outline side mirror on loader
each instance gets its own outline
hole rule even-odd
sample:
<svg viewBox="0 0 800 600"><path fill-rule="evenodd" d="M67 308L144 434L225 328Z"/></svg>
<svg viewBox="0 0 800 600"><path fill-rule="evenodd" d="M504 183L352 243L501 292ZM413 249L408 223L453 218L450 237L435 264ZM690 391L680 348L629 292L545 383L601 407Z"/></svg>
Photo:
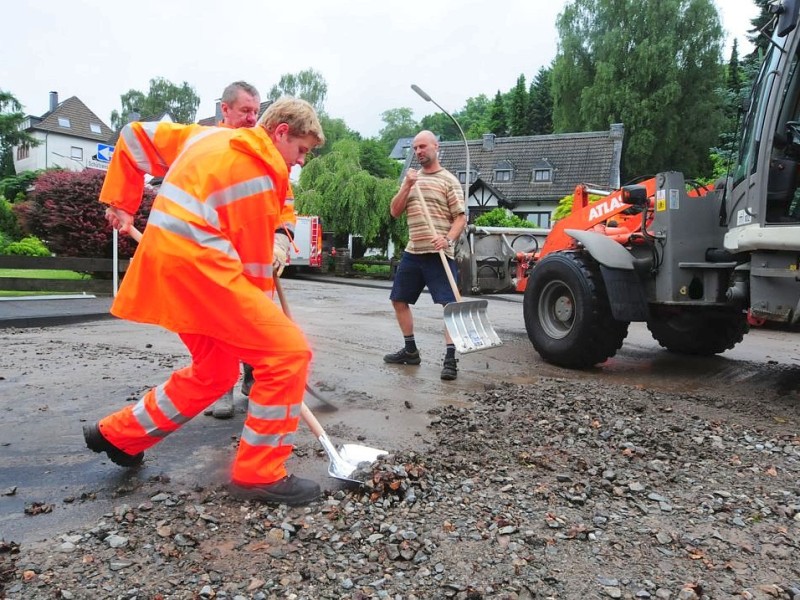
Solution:
<svg viewBox="0 0 800 600"><path fill-rule="evenodd" d="M798 19L798 0L783 0L782 4L775 9L778 13L777 33L778 37L785 37L796 27Z"/></svg>
<svg viewBox="0 0 800 600"><path fill-rule="evenodd" d="M622 191L622 199L625 203L641 207L646 206L648 201L646 188L644 186L636 185L632 185L630 186L623 186Z"/></svg>

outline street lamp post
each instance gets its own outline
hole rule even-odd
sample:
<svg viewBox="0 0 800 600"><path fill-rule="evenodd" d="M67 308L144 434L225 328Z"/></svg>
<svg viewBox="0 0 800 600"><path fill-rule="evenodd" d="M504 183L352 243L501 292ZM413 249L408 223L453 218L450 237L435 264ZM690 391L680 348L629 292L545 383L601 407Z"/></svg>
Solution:
<svg viewBox="0 0 800 600"><path fill-rule="evenodd" d="M465 214L468 224L469 222L469 209L468 205L469 199L470 171L470 155L467 140L462 128L456 119L416 84L411 85L412 90L427 102L431 102L453 121L457 128L464 143L466 159L464 202ZM469 285L465 287L462 283L462 294L469 294L472 290L476 289L477 284L476 277L476 269L474 253L471 247L471 243L467 235L467 244L470 250L467 258L469 266ZM463 281L466 284L466 277Z"/></svg>
<svg viewBox="0 0 800 600"><path fill-rule="evenodd" d="M464 195L465 207L465 214L469 219L469 210L468 206L470 177L470 155L467 140L462 128L456 119L418 86L412 83L411 88L415 92L427 102L431 102L436 106L447 116L451 119L456 126L461 136L464 143L466 158L465 191Z"/></svg>

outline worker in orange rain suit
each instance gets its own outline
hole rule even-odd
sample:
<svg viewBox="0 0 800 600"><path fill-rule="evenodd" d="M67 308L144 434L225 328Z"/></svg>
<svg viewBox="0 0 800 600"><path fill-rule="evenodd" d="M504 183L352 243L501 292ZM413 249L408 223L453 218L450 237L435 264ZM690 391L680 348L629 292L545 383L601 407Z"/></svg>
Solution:
<svg viewBox="0 0 800 600"><path fill-rule="evenodd" d="M124 127L101 193L110 225L124 232L129 229L140 202L145 172L164 177L143 236L110 311L119 318L160 325L179 334L192 356L191 366L174 372L167 382L148 391L140 401L83 428L87 447L96 452L104 452L118 465L132 467L142 464L144 452L193 418L236 382L240 360L253 366L255 378L243 430L231 474L231 492L236 495L272 503L305 504L321 494L316 482L288 475L284 463L291 456L311 354L303 334L264 292L273 289L273 237L287 192L289 168L304 164L307 151L324 143L324 134L311 104L295 98L282 98L267 109L256 127L244 129L209 128L162 123L132 123Z"/></svg>
<svg viewBox="0 0 800 600"><path fill-rule="evenodd" d="M217 126L231 128L252 127L256 124L261 106L260 95L256 87L244 81L235 81L224 88L220 101L222 119ZM290 185L275 234L273 250L274 266L279 269L279 276L288 259L289 247L293 238L296 221L293 193ZM233 388L231 388L216 401L204 410L204 414L220 419L228 419L233 417L235 413ZM244 362L243 366L244 376L241 388L242 394L248 397L254 380L251 366Z"/></svg>

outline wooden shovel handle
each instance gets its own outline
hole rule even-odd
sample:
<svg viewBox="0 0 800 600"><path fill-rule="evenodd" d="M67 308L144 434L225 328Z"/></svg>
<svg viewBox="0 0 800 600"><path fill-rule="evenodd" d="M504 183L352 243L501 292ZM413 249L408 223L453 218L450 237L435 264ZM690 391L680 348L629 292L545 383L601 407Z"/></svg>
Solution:
<svg viewBox="0 0 800 600"><path fill-rule="evenodd" d="M452 290L457 302L461 302L461 297L444 250L438 250L446 274ZM425 218L434 236L438 235L437 234L424 198L417 182L414 182L414 190L418 197Z"/></svg>
<svg viewBox="0 0 800 600"><path fill-rule="evenodd" d="M130 237L136 242L140 242L142 237L142 233L132 225L128 228L127 232Z"/></svg>

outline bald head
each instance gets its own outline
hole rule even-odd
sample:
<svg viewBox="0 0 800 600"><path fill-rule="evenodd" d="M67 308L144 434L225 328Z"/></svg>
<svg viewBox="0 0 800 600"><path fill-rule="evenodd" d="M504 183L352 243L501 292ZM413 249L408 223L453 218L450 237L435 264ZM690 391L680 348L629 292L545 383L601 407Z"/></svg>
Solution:
<svg viewBox="0 0 800 600"><path fill-rule="evenodd" d="M436 137L431 131L423 130L414 137L412 148L424 172L431 172L439 170L438 151L439 144Z"/></svg>

